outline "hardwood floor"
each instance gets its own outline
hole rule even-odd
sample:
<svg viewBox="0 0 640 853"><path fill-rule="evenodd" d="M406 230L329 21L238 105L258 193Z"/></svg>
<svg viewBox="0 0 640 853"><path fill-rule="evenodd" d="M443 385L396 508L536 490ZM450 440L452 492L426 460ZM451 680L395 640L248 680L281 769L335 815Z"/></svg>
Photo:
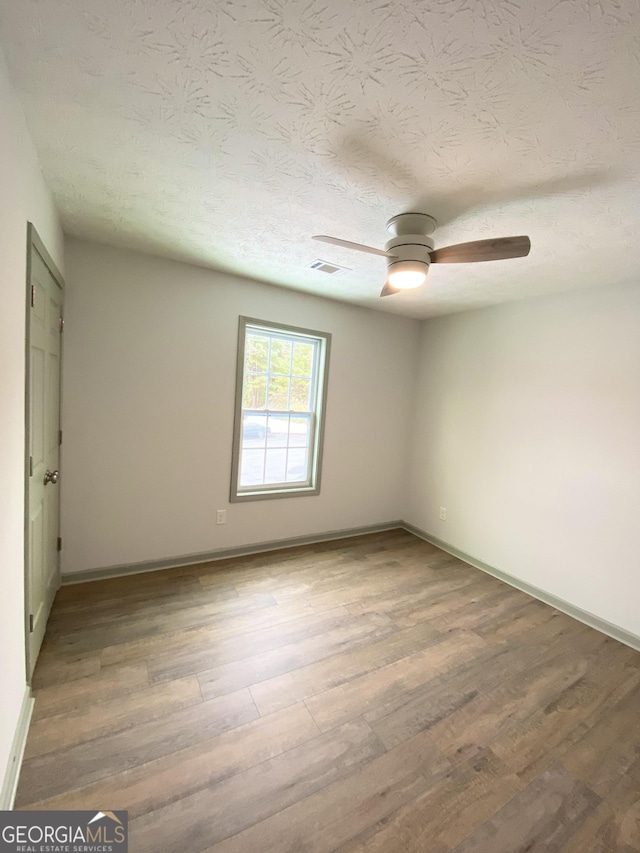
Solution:
<svg viewBox="0 0 640 853"><path fill-rule="evenodd" d="M516 853L520 851L603 853L640 851L640 654L484 574L401 530L318 545L63 588L57 597L34 680L36 701L15 808L129 809L131 853L408 853Z"/></svg>

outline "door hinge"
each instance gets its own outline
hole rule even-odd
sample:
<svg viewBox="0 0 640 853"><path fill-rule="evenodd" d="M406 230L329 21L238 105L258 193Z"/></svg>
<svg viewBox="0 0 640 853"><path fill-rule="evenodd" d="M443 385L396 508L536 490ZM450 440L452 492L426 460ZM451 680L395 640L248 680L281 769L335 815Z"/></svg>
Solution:
<svg viewBox="0 0 640 853"><path fill-rule="evenodd" d="M57 551L61 551L62 549L62 539L63 538L59 537L57 539Z"/></svg>
<svg viewBox="0 0 640 853"><path fill-rule="evenodd" d="M29 632L33 634L34 628L34 616L33 614L29 614Z"/></svg>
<svg viewBox="0 0 640 853"><path fill-rule="evenodd" d="M29 458L29 475L30 477L33 476L33 458L31 455Z"/></svg>
<svg viewBox="0 0 640 853"><path fill-rule="evenodd" d="M61 429L59 432L59 445L61 445L63 440L63 433Z"/></svg>
<svg viewBox="0 0 640 853"><path fill-rule="evenodd" d="M30 305L32 308L35 307L35 285L31 285L30 290Z"/></svg>
<svg viewBox="0 0 640 853"><path fill-rule="evenodd" d="M64 330L64 317L61 316L59 319L60 321L59 329L61 334Z"/></svg>

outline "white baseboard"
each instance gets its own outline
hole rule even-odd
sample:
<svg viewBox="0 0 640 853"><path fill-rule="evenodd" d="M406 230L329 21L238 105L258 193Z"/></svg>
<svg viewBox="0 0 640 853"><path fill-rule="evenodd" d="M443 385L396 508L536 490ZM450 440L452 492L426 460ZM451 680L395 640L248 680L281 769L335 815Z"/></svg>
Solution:
<svg viewBox="0 0 640 853"><path fill-rule="evenodd" d="M0 793L0 810L9 810L13 809L18 783L21 766L34 705L34 699L28 686L25 686L25 691L9 757L9 759Z"/></svg>
<svg viewBox="0 0 640 853"><path fill-rule="evenodd" d="M574 605L567 601L517 578L503 571L483 562L411 524L403 522L402 527L409 532L478 569L543 602L581 622L619 641L635 650L640 651L640 636L626 630Z"/></svg>
<svg viewBox="0 0 640 853"><path fill-rule="evenodd" d="M236 557L244 556L323 542L382 532L404 527L402 520L393 521L360 527L332 531L258 543L208 552L191 554L178 557L140 562L78 571L62 575L62 586L125 576L171 568L175 568Z"/></svg>

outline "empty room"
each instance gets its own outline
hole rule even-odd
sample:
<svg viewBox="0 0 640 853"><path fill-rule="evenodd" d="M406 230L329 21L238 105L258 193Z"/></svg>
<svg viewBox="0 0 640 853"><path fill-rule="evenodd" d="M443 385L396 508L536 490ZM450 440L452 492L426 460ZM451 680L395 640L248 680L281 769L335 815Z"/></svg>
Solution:
<svg viewBox="0 0 640 853"><path fill-rule="evenodd" d="M635 0L361 0L0 0L0 572L0 850L42 853L640 853L640 4Z"/></svg>

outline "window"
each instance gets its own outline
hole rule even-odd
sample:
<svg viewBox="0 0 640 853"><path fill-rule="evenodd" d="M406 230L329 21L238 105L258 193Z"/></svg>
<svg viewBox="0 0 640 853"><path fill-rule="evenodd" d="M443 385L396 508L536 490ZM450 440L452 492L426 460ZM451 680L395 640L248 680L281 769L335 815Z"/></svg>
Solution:
<svg viewBox="0 0 640 853"><path fill-rule="evenodd" d="M241 317L239 329L237 382L232 473L231 501L239 501L319 493L323 426L330 341L330 335Z"/></svg>

